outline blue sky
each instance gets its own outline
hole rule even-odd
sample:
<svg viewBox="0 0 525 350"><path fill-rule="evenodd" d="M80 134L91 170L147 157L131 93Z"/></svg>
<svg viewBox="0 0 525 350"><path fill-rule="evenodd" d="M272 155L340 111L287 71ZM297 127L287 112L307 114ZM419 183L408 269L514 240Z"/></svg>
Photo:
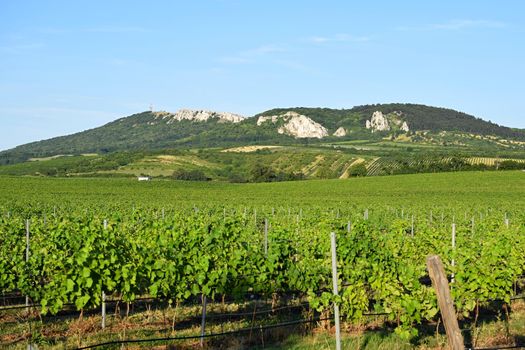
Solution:
<svg viewBox="0 0 525 350"><path fill-rule="evenodd" d="M409 102L454 108L504 125L525 128L524 88L525 76L525 2L520 0L468 1L275 1L223 0L193 1L20 1L0 1L0 150L24 143L92 128L120 117L147 110L152 103L155 109L174 111L180 108L208 109L238 113L248 116L274 107L313 106L340 108L372 103Z"/></svg>

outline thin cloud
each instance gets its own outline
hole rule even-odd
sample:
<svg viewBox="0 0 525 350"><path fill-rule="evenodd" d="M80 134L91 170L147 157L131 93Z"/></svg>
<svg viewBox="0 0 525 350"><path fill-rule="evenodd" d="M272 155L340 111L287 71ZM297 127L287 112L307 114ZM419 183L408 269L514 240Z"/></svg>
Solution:
<svg viewBox="0 0 525 350"><path fill-rule="evenodd" d="M334 42L366 42L370 40L370 38L366 36L357 36L346 34L335 34L337 35L327 36L314 36L309 38L308 41L312 43L319 44Z"/></svg>
<svg viewBox="0 0 525 350"><path fill-rule="evenodd" d="M220 62L228 64L246 64L251 63L254 61L245 57L235 56L224 56L219 59Z"/></svg>
<svg viewBox="0 0 525 350"><path fill-rule="evenodd" d="M150 30L142 27L126 26L98 26L96 27L85 28L84 30L85 32L100 33L117 33L115 34L124 33L145 33L150 32Z"/></svg>
<svg viewBox="0 0 525 350"><path fill-rule="evenodd" d="M494 29L507 27L505 23L499 21L489 20L459 19L455 19L447 22L431 24L426 26L414 27L406 26L398 27L397 30L406 31L456 31L468 29Z"/></svg>
<svg viewBox="0 0 525 350"><path fill-rule="evenodd" d="M432 26L434 29L453 30L459 30L469 28L501 28L506 26L503 22L488 20L478 20L464 19L462 20L454 20L444 23L440 24L436 24Z"/></svg>
<svg viewBox="0 0 525 350"><path fill-rule="evenodd" d="M6 53L9 54L20 54L40 49L46 46L42 43L24 43L22 44L17 44L5 46L0 46L0 52Z"/></svg>
<svg viewBox="0 0 525 350"><path fill-rule="evenodd" d="M315 73L311 68L307 66L300 62L291 60L273 60L272 62L273 64L288 68L292 70L299 71L306 73Z"/></svg>
<svg viewBox="0 0 525 350"><path fill-rule="evenodd" d="M251 50L249 50L244 52L245 55L256 55L254 56L269 54L283 52L284 52L288 51L284 48L280 46L274 45L263 45Z"/></svg>
<svg viewBox="0 0 525 350"><path fill-rule="evenodd" d="M258 47L240 52L234 55L221 57L219 60L220 62L230 64L246 64L253 63L257 62L260 58L264 56L268 56L279 53L283 53L288 51L287 49L281 46L275 45L263 45Z"/></svg>

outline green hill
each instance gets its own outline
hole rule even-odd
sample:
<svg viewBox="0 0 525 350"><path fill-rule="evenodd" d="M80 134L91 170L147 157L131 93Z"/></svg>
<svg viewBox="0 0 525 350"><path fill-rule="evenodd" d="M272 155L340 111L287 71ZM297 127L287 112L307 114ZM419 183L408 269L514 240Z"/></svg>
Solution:
<svg viewBox="0 0 525 350"><path fill-rule="evenodd" d="M240 119L233 122L223 115L204 111L192 112L196 119L180 119L179 112L172 114L164 112L143 112L116 120L103 126L74 134L26 144L0 153L0 165L13 164L33 159L58 155L109 154L116 152L148 152L169 149L221 148L251 145L322 145L328 142L337 143L357 141L379 142L388 139L394 142L402 141L414 144L426 144L443 145L447 144L480 146L480 137L486 147L521 147L521 141L525 141L525 131L501 126L454 110L411 104L380 104L355 107L351 109L307 108L301 107L272 109L259 114L251 118ZM305 126L323 128L325 134L322 138L295 136L284 128L291 119L282 115L290 111L306 117L301 120L313 123ZM375 112L382 112L385 119L389 121L391 126L389 130L373 132L365 126ZM277 119L259 123L259 117L277 116ZM208 114L213 116L201 122L197 119ZM410 130L401 130L400 123L406 123ZM333 136L337 129L344 130L343 135Z"/></svg>

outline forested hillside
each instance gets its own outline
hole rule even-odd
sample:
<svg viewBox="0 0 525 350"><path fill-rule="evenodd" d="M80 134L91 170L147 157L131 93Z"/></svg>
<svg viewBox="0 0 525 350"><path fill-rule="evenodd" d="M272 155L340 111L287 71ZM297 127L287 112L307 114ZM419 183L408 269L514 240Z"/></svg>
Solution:
<svg viewBox="0 0 525 350"><path fill-rule="evenodd" d="M326 140L339 141L368 140L372 141L391 136L395 139L400 129L375 133L364 126L376 111L382 112L386 116L393 116L400 122L406 122L411 134L421 131L437 133L446 131L489 136L525 142L525 131L501 126L455 110L412 104L379 104L361 106L349 109L309 108L301 107L272 109L234 123L218 119L210 119L205 121L183 120L172 122L165 122L158 117L168 112L143 112L119 119L103 126L74 134L26 144L0 153L0 165L19 163L31 159L59 155L79 155L89 153L105 154L126 151L147 151L180 148L178 149L219 147L220 148L260 144L287 145L299 145L320 144ZM305 137L295 137L282 131L283 119L272 122L259 123L258 118L262 116L273 116L279 118L288 112L295 112L308 122L326 131L322 138ZM410 142L419 142L422 137L414 137ZM340 135L335 135L336 130L342 131Z"/></svg>

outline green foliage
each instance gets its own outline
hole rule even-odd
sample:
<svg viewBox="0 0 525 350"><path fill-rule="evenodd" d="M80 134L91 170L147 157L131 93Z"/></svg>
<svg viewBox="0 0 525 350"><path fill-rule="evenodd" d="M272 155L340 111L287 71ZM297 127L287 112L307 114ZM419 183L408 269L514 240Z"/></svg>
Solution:
<svg viewBox="0 0 525 350"><path fill-rule="evenodd" d="M268 182L287 181L300 180L304 179L304 175L301 173L295 173L277 172L272 168L268 166L261 164L254 164L250 171L250 182Z"/></svg>
<svg viewBox="0 0 525 350"><path fill-rule="evenodd" d="M497 164L497 168L500 170L521 170L525 169L525 162L519 162L510 160L506 160Z"/></svg>
<svg viewBox="0 0 525 350"><path fill-rule="evenodd" d="M209 181L210 179L205 175L203 171L199 170L192 170L176 169L172 175L173 178L177 180L196 181Z"/></svg>
<svg viewBox="0 0 525 350"><path fill-rule="evenodd" d="M469 173L367 178L344 181L320 181L261 184L189 183L162 181L145 184L125 179L0 178L0 293L21 292L41 304L43 313L57 313L69 302L79 310L100 306L102 290L109 296L131 301L144 294L181 303L202 294L212 297L224 294L240 301L248 292L269 296L275 293L293 293L308 297L311 308L329 313L334 302L340 303L342 316L350 322L360 323L366 313L384 313L397 326L395 332L406 340L417 335L414 325L438 318L438 311L433 288L421 282L426 278L425 260L428 255L440 255L448 275L454 273L455 279L451 286L456 309L466 317L472 317L477 305L487 305L496 299L508 302L525 270L525 245L523 204L525 187L523 173L517 172ZM330 232L336 232L340 296L334 297L331 292ZM31 244L29 261L25 263L24 220L30 218ZM268 253L264 251L263 218L269 218ZM456 248L451 248L451 221L457 223ZM364 209L370 209L370 220L363 220ZM413 236L411 224L412 215L416 218ZM505 216L511 219L509 227L503 222Z"/></svg>
<svg viewBox="0 0 525 350"><path fill-rule="evenodd" d="M260 144L285 145L319 145L324 140L312 139L297 139L277 132L280 123L264 123L260 126L256 125L257 117L280 114L292 111L305 115L322 124L332 133L339 127L344 127L348 134L342 139L349 140L359 139L380 142L385 133L372 133L365 128L365 121L370 118L375 111L381 111L386 114L396 112L401 112L401 119L407 121L412 131L419 130L429 130L435 133L443 131L452 131L485 135L495 135L508 139L525 140L525 134L523 130L508 128L453 110L413 104L380 104L354 107L350 109L307 108L303 107L272 109L238 123L222 123L215 120L196 122L185 120L177 122L176 126L156 120L151 112L143 112L119 119L100 127L70 135L22 145L10 150L0 152L0 165L16 164L31 159L59 155L80 155L85 153L110 154L117 152L149 152L168 149L227 147ZM60 169L48 169L50 175L60 174ZM415 135L412 140L424 141L423 137ZM330 136L328 140L337 141L341 138ZM121 164L120 159L116 159L114 164Z"/></svg>
<svg viewBox="0 0 525 350"><path fill-rule="evenodd" d="M376 111L380 111L386 114L397 112L402 112L402 118L406 120L412 130L451 131L461 131L471 133L489 135L496 135L506 138L525 139L525 131L514 129L498 125L467 114L450 109L434 107L416 104L404 104L394 103L392 104L380 104L359 106L352 108L352 111L364 115L370 116Z"/></svg>
<svg viewBox="0 0 525 350"><path fill-rule="evenodd" d="M365 163L359 163L351 166L348 170L348 175L352 177L362 177L367 175L367 169Z"/></svg>
<svg viewBox="0 0 525 350"><path fill-rule="evenodd" d="M502 219L503 213L495 210L487 215L472 229L470 218L458 221L456 248L450 246L450 220L458 212L456 207L444 208L447 220L418 219L415 235L410 234L410 223L405 216L388 208L375 208L369 220L362 220L362 208L337 207L338 213L321 207L312 207L290 215L285 209L273 214L259 209L258 214L270 219L271 229L268 235L268 253L264 249L261 219L255 221L252 208L247 214L210 206L197 209L178 206L168 208L164 218L154 209L131 210L124 206L116 206L105 212L91 206L88 213L81 205L52 211L16 210L0 217L0 293L19 291L41 304L43 313L56 314L69 302L79 310L100 306L102 292L131 302L143 294L180 303L203 294L212 298L218 295L227 295L241 301L248 292L269 296L275 293L298 293L308 297L311 307L321 312L329 312L334 302L340 303L343 317L350 322L359 323L367 313L386 313L390 320L397 323L396 333L405 339L417 335L414 325L437 319L438 309L433 288L420 282L427 276L425 261L429 254L438 254L442 259L448 274L455 273L455 281L451 284L456 310L469 318L477 305L486 305L495 299L508 302L514 291L514 285L525 272L525 237L523 233L523 214L515 210L509 213L517 223L507 228ZM337 232L338 279L341 288L338 298L332 294L329 232ZM29 262L24 261L25 242L19 239L24 230L24 218L29 215L31 219L31 252ZM420 217L426 217L426 208L418 208L413 210ZM346 230L348 219L352 222L351 231ZM104 228L103 220L106 216L109 224Z"/></svg>

